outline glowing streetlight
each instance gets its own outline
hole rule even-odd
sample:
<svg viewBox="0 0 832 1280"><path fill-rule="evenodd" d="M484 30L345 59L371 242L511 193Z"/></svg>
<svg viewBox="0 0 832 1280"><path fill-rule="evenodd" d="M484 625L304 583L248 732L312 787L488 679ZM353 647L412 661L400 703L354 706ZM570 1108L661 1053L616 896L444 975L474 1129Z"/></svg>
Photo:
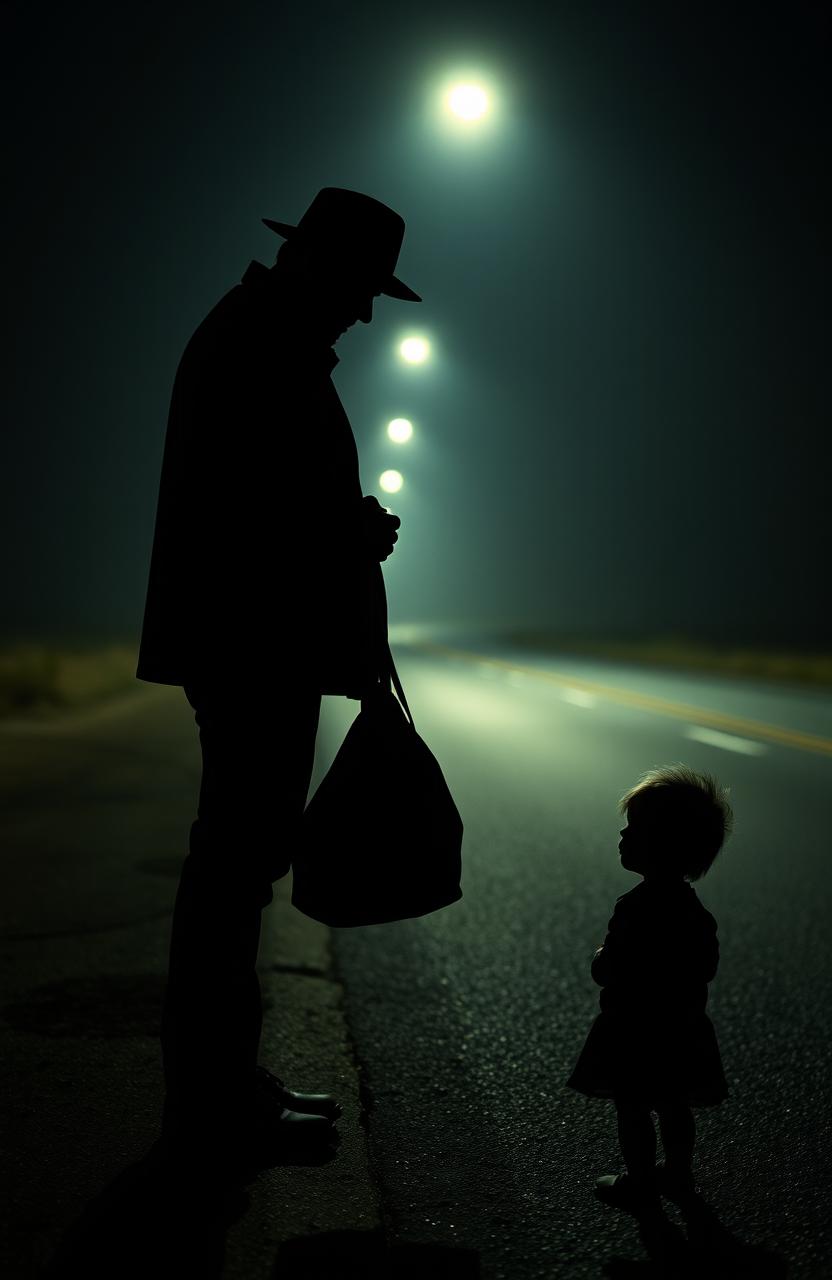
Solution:
<svg viewBox="0 0 832 1280"><path fill-rule="evenodd" d="M447 95L446 101L447 109L455 116L466 121L476 121L485 116L489 109L489 101L487 93L481 86L469 83L455 85Z"/></svg>
<svg viewBox="0 0 832 1280"><path fill-rule="evenodd" d="M506 122L506 89L489 69L481 65L457 65L448 68L429 83L426 101L426 122L432 134L437 129L449 140L471 149L476 154L480 145L496 139Z"/></svg>
<svg viewBox="0 0 832 1280"><path fill-rule="evenodd" d="M390 493L396 493L401 490L403 483L403 478L400 472L396 470L387 470L380 475L379 479L379 483L383 491Z"/></svg>
<svg viewBox="0 0 832 1280"><path fill-rule="evenodd" d="M420 364L425 362L430 354L430 344L425 338L418 336L412 336L405 339L400 343L399 350L401 356L408 364Z"/></svg>
<svg viewBox="0 0 832 1280"><path fill-rule="evenodd" d="M397 443L404 443L410 440L413 434L413 426L411 422L404 418L397 418L392 420L388 423L387 430L388 437L393 441Z"/></svg>

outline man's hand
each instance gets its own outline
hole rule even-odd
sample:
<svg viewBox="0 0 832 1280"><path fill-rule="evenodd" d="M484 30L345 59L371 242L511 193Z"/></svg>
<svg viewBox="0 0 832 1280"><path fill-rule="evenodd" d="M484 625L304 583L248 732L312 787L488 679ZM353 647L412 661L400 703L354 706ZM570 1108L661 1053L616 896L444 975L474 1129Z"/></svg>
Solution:
<svg viewBox="0 0 832 1280"><path fill-rule="evenodd" d="M373 495L363 497L362 508L362 515L364 543L367 554L380 561L385 560L392 552L398 537L396 531L401 525L400 518L384 509Z"/></svg>

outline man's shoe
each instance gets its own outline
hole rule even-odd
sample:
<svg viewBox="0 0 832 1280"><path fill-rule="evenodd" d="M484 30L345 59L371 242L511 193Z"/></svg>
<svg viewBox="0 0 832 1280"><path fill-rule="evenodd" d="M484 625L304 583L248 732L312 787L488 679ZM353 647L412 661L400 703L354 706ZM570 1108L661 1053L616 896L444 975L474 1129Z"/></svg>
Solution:
<svg viewBox="0 0 832 1280"><path fill-rule="evenodd" d="M284 1082L263 1067L259 1066L256 1069L256 1084L260 1096L269 1098L282 1109L292 1112L324 1117L333 1123L342 1115L342 1107L331 1094L295 1092L287 1088Z"/></svg>
<svg viewBox="0 0 832 1280"><path fill-rule="evenodd" d="M596 1180L595 1191L596 1196L605 1202L626 1210L636 1216L660 1212L659 1194L654 1183L636 1183L626 1172L614 1175L603 1175Z"/></svg>
<svg viewBox="0 0 832 1280"><path fill-rule="evenodd" d="M221 1106L213 1098L200 1101L193 1097L175 1106L166 1098L163 1114L161 1141L164 1151L177 1162L212 1163L274 1157L278 1159L302 1152L320 1152L338 1141L339 1135L330 1117L284 1107L276 1096L254 1086L247 1094Z"/></svg>
<svg viewBox="0 0 832 1280"><path fill-rule="evenodd" d="M281 1163L319 1164L333 1157L340 1136L332 1120L326 1116L298 1111L275 1104L276 1099L258 1086L246 1112L246 1119L241 1129L232 1140L232 1155L245 1164L256 1167L265 1167Z"/></svg>

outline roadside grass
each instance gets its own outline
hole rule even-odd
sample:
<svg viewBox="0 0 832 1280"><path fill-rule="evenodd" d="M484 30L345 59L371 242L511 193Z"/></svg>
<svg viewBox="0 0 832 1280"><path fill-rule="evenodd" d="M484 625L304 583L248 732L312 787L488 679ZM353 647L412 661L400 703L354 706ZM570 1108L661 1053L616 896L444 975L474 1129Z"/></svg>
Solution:
<svg viewBox="0 0 832 1280"><path fill-rule="evenodd" d="M137 688L135 673L137 653L134 644L71 647L46 644L20 643L0 647L0 718L52 715L86 706ZM524 630L503 635L505 640L540 652L568 654L639 664L651 667L800 684L821 688L832 688L832 654L825 652L802 652L759 648L719 646L672 638L621 641L565 636L548 632Z"/></svg>
<svg viewBox="0 0 832 1280"><path fill-rule="evenodd" d="M75 709L107 698L135 687L136 648L126 644L72 648L42 644L20 643L0 647L0 717L53 714L57 711Z"/></svg>
<svg viewBox="0 0 832 1280"><path fill-rule="evenodd" d="M652 667L735 677L804 684L816 687L832 687L832 653L820 651L811 652L748 646L711 645L682 638L664 638L621 641L559 635L553 632L522 631L505 636L507 640L541 652L568 654L639 664Z"/></svg>

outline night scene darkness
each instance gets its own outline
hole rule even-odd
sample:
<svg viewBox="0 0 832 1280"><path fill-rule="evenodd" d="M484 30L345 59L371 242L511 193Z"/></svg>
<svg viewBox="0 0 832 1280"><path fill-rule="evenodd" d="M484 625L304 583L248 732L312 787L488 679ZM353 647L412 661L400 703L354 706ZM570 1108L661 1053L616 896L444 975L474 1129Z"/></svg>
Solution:
<svg viewBox="0 0 832 1280"><path fill-rule="evenodd" d="M10 1134L0 1271L6 1277L195 1276L216 1280L365 1276L370 1280L591 1280L634 1276L825 1280L832 1272L830 765L832 761L829 382L829 8L820 4L607 0L385 3L47 3L0 0L4 286L0 662L0 1121Z"/></svg>
<svg viewBox="0 0 832 1280"><path fill-rule="evenodd" d="M8 332L3 453L6 572L4 629L25 636L58 630L136 635L140 627L167 410L175 368L191 331L255 258L271 266L278 243L260 217L295 222L321 186L364 190L402 213L408 225L398 269L425 301L416 309L382 298L372 324L341 339L336 383L358 440L364 490L378 494L381 471L399 469L405 486L387 502L403 519L400 545L386 572L396 620L470 620L611 633L668 632L812 646L828 645L827 226L824 152L828 139L821 8L618 4L515 5L305 6L245 5L4 6L7 175L4 245ZM454 129L442 93L455 79L480 81L490 94L487 118ZM431 337L430 361L403 368L395 344L411 327ZM315 475L275 476L275 502L286 484L316 500ZM410 446L390 446L384 428L396 416L415 424Z"/></svg>

